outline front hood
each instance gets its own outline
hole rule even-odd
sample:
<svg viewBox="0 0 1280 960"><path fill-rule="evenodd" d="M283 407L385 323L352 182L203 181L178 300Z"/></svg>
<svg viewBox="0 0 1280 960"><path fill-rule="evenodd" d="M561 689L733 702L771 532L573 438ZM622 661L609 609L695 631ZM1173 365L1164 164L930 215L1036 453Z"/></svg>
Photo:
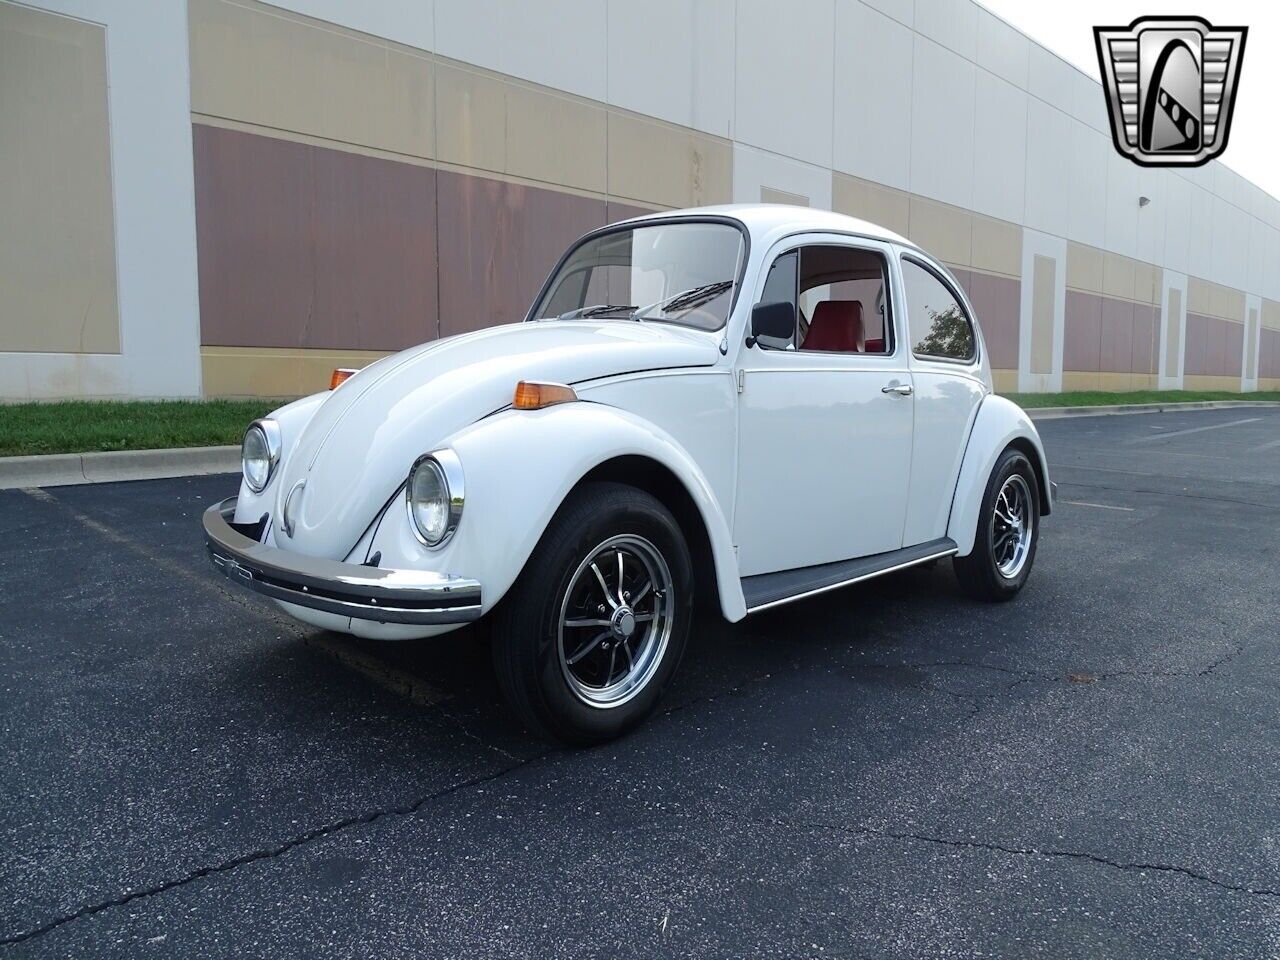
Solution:
<svg viewBox="0 0 1280 960"><path fill-rule="evenodd" d="M637 371L713 364L719 356L717 335L659 323L572 320L532 322L501 326L432 342L380 360L351 377L322 403L283 462L275 513L279 518L287 497L301 481L306 483L291 508L292 537L275 524L278 545L309 555L344 559L376 514L405 478L415 458L437 447L454 432L510 404L516 383L523 379L571 383Z"/></svg>

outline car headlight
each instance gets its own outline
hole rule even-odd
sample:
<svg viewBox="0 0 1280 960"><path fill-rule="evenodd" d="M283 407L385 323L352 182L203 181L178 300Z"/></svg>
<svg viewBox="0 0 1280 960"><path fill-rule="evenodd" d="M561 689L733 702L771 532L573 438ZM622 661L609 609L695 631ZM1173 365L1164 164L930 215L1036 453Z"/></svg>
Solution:
<svg viewBox="0 0 1280 960"><path fill-rule="evenodd" d="M244 435L242 446L242 471L247 484L254 493L261 493L269 483L280 458L281 448L281 436L278 422L268 419L261 419L253 422Z"/></svg>
<svg viewBox="0 0 1280 960"><path fill-rule="evenodd" d="M407 503L412 529L419 540L427 546L434 548L443 545L454 532L460 519L464 502L463 478L460 462L452 450L442 449L419 458L410 471L407 487Z"/></svg>

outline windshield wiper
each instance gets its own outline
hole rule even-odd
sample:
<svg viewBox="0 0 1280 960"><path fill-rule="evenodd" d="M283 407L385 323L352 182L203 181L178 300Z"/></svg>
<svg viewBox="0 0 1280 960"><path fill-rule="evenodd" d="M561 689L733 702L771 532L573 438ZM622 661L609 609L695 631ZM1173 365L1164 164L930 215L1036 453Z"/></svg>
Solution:
<svg viewBox="0 0 1280 960"><path fill-rule="evenodd" d="M560 315L556 319L565 320L597 317L615 313L631 317L639 308L634 305L599 304L569 311Z"/></svg>
<svg viewBox="0 0 1280 960"><path fill-rule="evenodd" d="M646 307L636 315L636 319L641 319L641 315L655 308L664 313L680 310L688 310L714 299L730 289L734 286L734 281L726 280L701 285L679 293L665 300Z"/></svg>

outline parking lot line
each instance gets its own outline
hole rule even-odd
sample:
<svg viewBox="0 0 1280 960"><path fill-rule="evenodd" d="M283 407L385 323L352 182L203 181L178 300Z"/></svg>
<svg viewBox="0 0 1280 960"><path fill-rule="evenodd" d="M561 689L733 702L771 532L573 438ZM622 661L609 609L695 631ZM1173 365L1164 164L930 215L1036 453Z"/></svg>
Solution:
<svg viewBox="0 0 1280 960"><path fill-rule="evenodd" d="M1087 507L1129 512L1134 512L1136 508L1079 501L1061 500L1062 503Z"/></svg>
<svg viewBox="0 0 1280 960"><path fill-rule="evenodd" d="M1161 433L1143 437L1130 439L1122 442L1126 444L1135 444L1149 442L1156 440L1188 435L1210 430L1221 429L1256 422L1262 419L1261 417L1254 417L1226 423L1205 425L1197 427Z"/></svg>

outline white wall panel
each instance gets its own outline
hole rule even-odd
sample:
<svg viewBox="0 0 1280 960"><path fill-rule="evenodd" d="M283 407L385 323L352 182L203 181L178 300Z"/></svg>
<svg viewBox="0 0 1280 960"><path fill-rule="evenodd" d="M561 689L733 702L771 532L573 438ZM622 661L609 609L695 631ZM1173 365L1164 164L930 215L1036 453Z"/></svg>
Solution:
<svg viewBox="0 0 1280 960"><path fill-rule="evenodd" d="M1071 83L1072 113L1074 117L1097 131L1105 134L1111 141L1111 126L1102 85L1090 77L1077 71L1073 71Z"/></svg>
<svg viewBox="0 0 1280 960"><path fill-rule="evenodd" d="M734 145L733 198L736 203L759 203L762 199L762 188L770 188L806 198L809 206L824 209L831 208L832 176L828 168L806 163L738 143Z"/></svg>
<svg viewBox="0 0 1280 960"><path fill-rule="evenodd" d="M835 36L833 164L836 169L905 190L909 188L911 137L913 34L909 28L855 0L837 0Z"/></svg>
<svg viewBox="0 0 1280 960"><path fill-rule="evenodd" d="M1109 139L1072 117L1067 123L1070 147L1067 198L1067 235L1070 240L1101 248L1105 242L1106 187L1106 170L1107 160L1113 149Z"/></svg>
<svg viewBox="0 0 1280 960"><path fill-rule="evenodd" d="M267 0L271 5L361 32L425 50L434 50L434 9L436 0L365 0L355 4L347 0Z"/></svg>
<svg viewBox="0 0 1280 960"><path fill-rule="evenodd" d="M1219 282L1240 288L1246 286L1248 257L1247 244L1249 233L1248 215L1233 204L1220 197L1214 197L1213 202L1213 239L1209 276Z"/></svg>
<svg viewBox="0 0 1280 960"><path fill-rule="evenodd" d="M737 7L736 88L735 134L738 141L830 168L832 157L833 62L835 0L808 0L804 3L780 4L766 0L739 0Z"/></svg>
<svg viewBox="0 0 1280 960"><path fill-rule="evenodd" d="M614 105L725 137L732 135L734 59L734 1L728 0L608 0L608 99Z"/></svg>
<svg viewBox="0 0 1280 960"><path fill-rule="evenodd" d="M913 27L915 20L915 0L859 0L870 7L906 26Z"/></svg>
<svg viewBox="0 0 1280 960"><path fill-rule="evenodd" d="M607 5L596 0L540 0L536 3L514 0L437 0L435 47L443 55L601 101L606 101Z"/></svg>
<svg viewBox="0 0 1280 960"><path fill-rule="evenodd" d="M1189 184L1188 191L1190 202L1190 223L1187 274L1210 279L1211 272L1213 237L1213 197L1209 192L1193 184Z"/></svg>
<svg viewBox="0 0 1280 960"><path fill-rule="evenodd" d="M1184 274L1189 272L1191 217L1191 192L1194 188L1182 178L1175 175L1168 175L1165 179L1162 201L1165 208L1165 240L1163 248L1163 267Z"/></svg>
<svg viewBox="0 0 1280 960"><path fill-rule="evenodd" d="M1028 101L1025 225L1042 232L1066 237L1069 217L1068 180L1072 118L1033 96Z"/></svg>
<svg viewBox="0 0 1280 960"><path fill-rule="evenodd" d="M1144 171L1138 182L1139 194L1148 197L1150 202L1146 207L1138 205L1135 222L1135 258L1148 263L1163 264L1165 257L1166 225L1169 209L1167 194L1169 178L1159 171Z"/></svg>
<svg viewBox="0 0 1280 960"><path fill-rule="evenodd" d="M1073 78L1077 71L1069 64L1045 48L1033 43L1030 48L1029 63L1028 92L1067 113L1071 113L1074 102Z"/></svg>
<svg viewBox="0 0 1280 960"><path fill-rule="evenodd" d="M988 215L1020 224L1024 216L1027 120L1027 95L1024 91L985 71L979 69L976 73L973 193L973 209Z"/></svg>
<svg viewBox="0 0 1280 960"><path fill-rule="evenodd" d="M970 0L916 0L914 25L917 32L969 60L974 60L977 52L977 35L978 7Z"/></svg>
<svg viewBox="0 0 1280 960"><path fill-rule="evenodd" d="M977 24L977 45L976 64L1023 90L1027 90L1030 48L1031 43L1028 38L993 14L979 6L976 10Z"/></svg>
<svg viewBox="0 0 1280 960"><path fill-rule="evenodd" d="M914 47L915 74L912 93L910 189L914 192L963 207L972 205L976 69L971 62L917 34Z"/></svg>
<svg viewBox="0 0 1280 960"><path fill-rule="evenodd" d="M1105 240L1105 248L1129 257L1136 257L1137 218L1139 206L1138 167L1113 151L1107 158Z"/></svg>

